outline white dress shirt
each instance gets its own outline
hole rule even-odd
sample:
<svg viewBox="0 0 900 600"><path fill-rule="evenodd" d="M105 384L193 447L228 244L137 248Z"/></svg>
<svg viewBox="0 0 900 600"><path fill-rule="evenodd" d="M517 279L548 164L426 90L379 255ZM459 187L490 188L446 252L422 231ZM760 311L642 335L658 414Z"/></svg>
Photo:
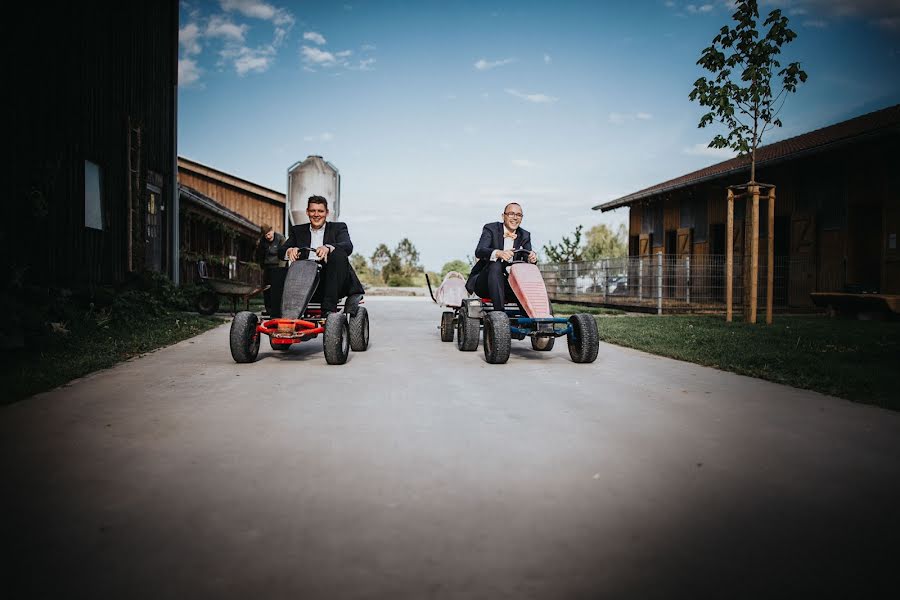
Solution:
<svg viewBox="0 0 900 600"><path fill-rule="evenodd" d="M318 229L314 229L310 224L310 232L311 236L310 241L310 247L315 249L323 245L324 245L324 240L325 224ZM310 251L307 260L317 260L318 258L315 252Z"/></svg>
<svg viewBox="0 0 900 600"><path fill-rule="evenodd" d="M514 246L515 239L504 236L503 241L503 251L513 250ZM499 250L494 250L491 255L490 261L496 261ZM509 233L517 233L515 232L508 232L504 226L504 234Z"/></svg>

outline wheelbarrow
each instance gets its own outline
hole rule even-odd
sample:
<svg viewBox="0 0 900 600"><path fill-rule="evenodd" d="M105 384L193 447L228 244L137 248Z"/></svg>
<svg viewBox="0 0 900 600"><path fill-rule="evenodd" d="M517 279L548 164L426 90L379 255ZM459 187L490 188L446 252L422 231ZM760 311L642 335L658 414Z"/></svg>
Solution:
<svg viewBox="0 0 900 600"><path fill-rule="evenodd" d="M211 315L219 310L220 296L225 296L231 299L232 305L231 315L236 314L239 299L243 301L244 310L249 310L249 299L268 289L270 286L259 287L249 283L225 279L221 279L209 277L206 261L198 261L197 265L199 277L204 288L197 296L196 307L200 314Z"/></svg>

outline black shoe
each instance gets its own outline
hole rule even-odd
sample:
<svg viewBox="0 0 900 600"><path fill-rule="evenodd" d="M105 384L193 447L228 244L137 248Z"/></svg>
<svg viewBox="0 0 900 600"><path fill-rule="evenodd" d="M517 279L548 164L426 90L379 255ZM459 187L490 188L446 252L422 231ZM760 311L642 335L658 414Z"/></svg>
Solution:
<svg viewBox="0 0 900 600"><path fill-rule="evenodd" d="M362 299L363 295L361 294L352 294L346 298L344 305L344 312L350 315L355 317L358 311L359 305Z"/></svg>

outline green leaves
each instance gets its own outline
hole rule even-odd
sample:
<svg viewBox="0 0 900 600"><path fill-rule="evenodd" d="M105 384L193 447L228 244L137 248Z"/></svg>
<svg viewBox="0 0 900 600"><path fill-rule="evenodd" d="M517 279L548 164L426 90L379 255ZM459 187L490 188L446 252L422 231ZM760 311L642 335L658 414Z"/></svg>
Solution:
<svg viewBox="0 0 900 600"><path fill-rule="evenodd" d="M788 93L794 93L798 85L806 81L807 75L800 67L800 62L793 62L783 69L777 58L783 46L796 38L797 34L789 28L789 21L779 9L772 10L763 23L763 27L768 29L762 39L757 28L759 13L756 0L738 0L733 16L734 27L723 26L714 38L711 45L703 50L696 64L713 74L713 78L701 77L695 81L688 98L711 110L700 117L698 128L704 128L716 122L722 123L729 131L727 136L717 135L708 146L719 148L729 147L741 154L754 153L760 142L767 128L782 126L781 120L777 118ZM773 82L779 91L773 94Z"/></svg>

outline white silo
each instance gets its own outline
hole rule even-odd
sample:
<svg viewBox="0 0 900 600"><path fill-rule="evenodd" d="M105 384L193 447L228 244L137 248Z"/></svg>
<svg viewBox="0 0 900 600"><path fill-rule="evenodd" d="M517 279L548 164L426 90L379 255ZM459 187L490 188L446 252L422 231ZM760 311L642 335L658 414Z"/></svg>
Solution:
<svg viewBox="0 0 900 600"><path fill-rule="evenodd" d="M296 163L288 169L287 198L286 232L289 225L307 223L306 209L308 198L313 195L319 195L325 197L328 201L329 212L328 221L338 220L340 212L340 175L338 169L331 163L316 155L310 155L304 160Z"/></svg>

